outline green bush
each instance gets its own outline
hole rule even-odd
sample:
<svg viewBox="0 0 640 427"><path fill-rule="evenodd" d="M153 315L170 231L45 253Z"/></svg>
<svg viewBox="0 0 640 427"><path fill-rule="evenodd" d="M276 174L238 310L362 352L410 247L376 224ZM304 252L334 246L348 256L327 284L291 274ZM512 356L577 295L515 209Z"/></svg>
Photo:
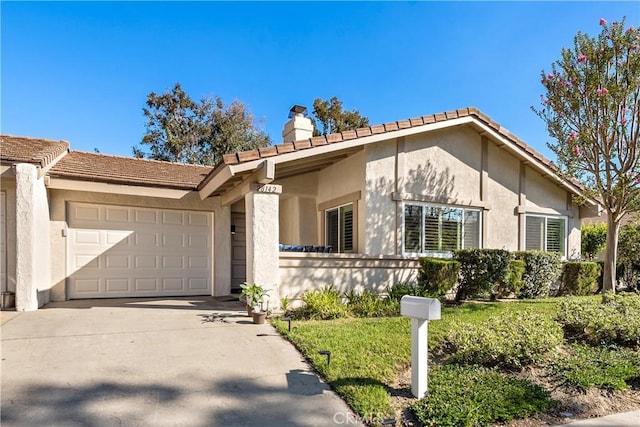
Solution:
<svg viewBox="0 0 640 427"><path fill-rule="evenodd" d="M637 289L640 276L640 222L627 224L621 227L618 245L618 260L623 268L621 276L629 290Z"/></svg>
<svg viewBox="0 0 640 427"><path fill-rule="evenodd" d="M441 297L451 290L457 282L460 265L457 261L444 259L425 257L419 258L420 266L418 273L418 279L419 287L424 288L424 296Z"/></svg>
<svg viewBox="0 0 640 427"><path fill-rule="evenodd" d="M426 397L411 405L410 409L421 425L442 427L451 426L486 426L507 423L513 419L524 418L550 410L553 406L549 392L529 381L506 376L494 370L455 366L445 366L429 370L429 393Z"/></svg>
<svg viewBox="0 0 640 427"><path fill-rule="evenodd" d="M581 228L581 252L585 259L594 260L599 252L605 247L606 242L607 224L605 223L594 223L592 224L583 224Z"/></svg>
<svg viewBox="0 0 640 427"><path fill-rule="evenodd" d="M348 302L348 307L352 314L359 317L378 317L399 315L399 302L394 299L384 297L375 292L368 290L364 290L361 294L354 291L349 292L345 294Z"/></svg>
<svg viewBox="0 0 640 427"><path fill-rule="evenodd" d="M611 390L624 390L628 388L630 383L640 380L640 351L621 348L594 347L579 345L569 346L570 354L557 357L551 367L552 373L566 383L584 390L593 387Z"/></svg>
<svg viewBox="0 0 640 427"><path fill-rule="evenodd" d="M631 347L640 347L640 295L631 293L617 295L609 294L604 303L592 300L585 300L573 298L564 300L560 303L556 319L563 327L565 335L568 339L582 341L594 345L619 345Z"/></svg>
<svg viewBox="0 0 640 427"><path fill-rule="evenodd" d="M463 249L455 252L454 259L460 263L460 279L456 294L456 300L459 301L467 298L471 296L484 295L490 294L495 284L505 279L507 271L510 255L508 251L500 249Z"/></svg>
<svg viewBox="0 0 640 427"><path fill-rule="evenodd" d="M324 320L338 318L347 316L349 313L348 307L343 302L342 297L338 291L331 285L319 290L308 291L303 294L302 298L303 306L294 311L294 315L299 318L310 319L320 319Z"/></svg>
<svg viewBox="0 0 640 427"><path fill-rule="evenodd" d="M491 367L496 366L505 369L518 369L541 360L547 352L557 347L562 341L562 331L559 325L547 316L531 311L522 311L499 316L492 316L480 324L474 323L455 323L438 347L445 355L448 362L467 364L476 364Z"/></svg>
<svg viewBox="0 0 640 427"><path fill-rule="evenodd" d="M389 298L399 302L403 296L407 295L416 296L425 296L425 289L412 282L402 282L396 284L392 286L387 287L386 291Z"/></svg>
<svg viewBox="0 0 640 427"><path fill-rule="evenodd" d="M501 280L495 284L493 291L494 295L499 298L502 298L518 294L523 284L522 277L525 270L525 263L521 260L510 260L508 264L506 276Z"/></svg>
<svg viewBox="0 0 640 427"><path fill-rule="evenodd" d="M595 293L598 289L598 279L601 273L601 266L594 262L566 262L563 267L561 286L558 292L559 295L587 295Z"/></svg>
<svg viewBox="0 0 640 427"><path fill-rule="evenodd" d="M561 274L562 268L560 258L560 254L552 252L534 251L522 251L514 253L516 258L525 262L525 270L522 277L523 285L518 295L521 298L533 298L546 297L549 295L551 287L557 280Z"/></svg>

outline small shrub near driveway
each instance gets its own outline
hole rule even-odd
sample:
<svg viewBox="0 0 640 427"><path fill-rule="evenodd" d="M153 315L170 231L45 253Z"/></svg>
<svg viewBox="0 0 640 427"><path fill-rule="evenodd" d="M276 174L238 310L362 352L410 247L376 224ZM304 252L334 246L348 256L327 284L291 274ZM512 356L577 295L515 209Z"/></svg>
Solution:
<svg viewBox="0 0 640 427"><path fill-rule="evenodd" d="M508 265L511 255L507 250L497 249L463 249L455 252L454 257L460 264L460 273L459 284L456 293L456 300L459 301L473 296L486 295L492 292L494 285L505 279L507 273Z"/></svg>
<svg viewBox="0 0 640 427"><path fill-rule="evenodd" d="M598 278L601 272L601 266L594 262L566 262L563 267L562 280L562 284L558 294L563 295L576 295L581 296L593 294L598 290Z"/></svg>
<svg viewBox="0 0 640 427"><path fill-rule="evenodd" d="M618 345L630 347L640 347L640 294L627 293L629 294L608 295L604 304L598 299L567 299L561 302L556 318L563 327L566 337L573 340L582 341L594 345Z"/></svg>
<svg viewBox="0 0 640 427"><path fill-rule="evenodd" d="M462 364L475 364L506 369L519 369L527 365L540 361L550 351L562 343L562 331L559 325L547 316L531 311L525 311L518 313L508 313L488 318L484 323L457 323L452 326L439 348L447 355L447 361Z"/></svg>
<svg viewBox="0 0 640 427"><path fill-rule="evenodd" d="M419 259L420 267L418 271L418 280L419 286L424 288L424 296L441 297L450 291L456 285L460 268L460 264L454 260L424 257Z"/></svg>
<svg viewBox="0 0 640 427"><path fill-rule="evenodd" d="M358 317L378 317L398 315L400 310L399 304L398 300L388 297L384 297L373 291L367 290L360 292L352 291L345 294L349 311L354 315Z"/></svg>
<svg viewBox="0 0 640 427"><path fill-rule="evenodd" d="M305 292L302 297L303 306L295 311L295 316L310 319L321 319L326 320L348 316L348 308L343 302L341 294L332 286L327 286L321 290L309 291Z"/></svg>
<svg viewBox="0 0 640 427"><path fill-rule="evenodd" d="M515 253L515 257L525 262L525 270L522 277L523 285L518 295L519 298L535 298L546 297L549 295L551 287L559 278L562 270L560 253L555 253L539 251L522 251Z"/></svg>
<svg viewBox="0 0 640 427"><path fill-rule="evenodd" d="M573 345L569 347L570 354L557 357L551 365L552 373L566 383L584 390L593 387L611 390L623 390L629 388L629 383L640 380L640 351L622 348L595 347L580 345Z"/></svg>
<svg viewBox="0 0 640 427"><path fill-rule="evenodd" d="M496 371L477 367L445 366L429 370L429 395L411 406L411 410L423 426L486 426L498 423L505 423L517 418L524 418L542 412L548 411L553 405L548 392L527 380L506 376Z"/></svg>

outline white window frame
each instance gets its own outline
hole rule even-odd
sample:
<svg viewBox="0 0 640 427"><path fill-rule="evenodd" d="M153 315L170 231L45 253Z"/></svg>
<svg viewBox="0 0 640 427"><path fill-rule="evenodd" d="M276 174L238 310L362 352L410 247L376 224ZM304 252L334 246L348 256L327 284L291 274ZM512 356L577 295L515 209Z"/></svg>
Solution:
<svg viewBox="0 0 640 427"><path fill-rule="evenodd" d="M469 211L478 212L479 221L478 228L478 245L481 249L483 245L483 230L484 212L482 208L476 207L439 204L409 201L402 202L402 252L405 256L426 256L440 258L449 258L453 255L451 251L424 251L424 244L425 240L424 229L426 210L425 208L441 208L458 209L462 210L462 217L464 221L465 211ZM409 252L405 250L406 225L405 216L405 208L408 206L420 206L422 214L420 231L421 233L421 252ZM463 220L462 226L461 249L464 249L465 232Z"/></svg>
<svg viewBox="0 0 640 427"><path fill-rule="evenodd" d="M523 235L524 243L524 247L526 251L527 245L527 239L526 241L527 233L526 226L527 222L527 218L532 217L544 218L544 249L539 249L547 253L547 240L548 226L547 224L549 219L559 220L563 220L565 225L564 230L564 253L561 253L561 260L567 260L568 242L568 235L569 231L568 227L569 223L567 216L557 215L530 214L525 214L524 237Z"/></svg>
<svg viewBox="0 0 640 427"><path fill-rule="evenodd" d="M338 225L337 230L338 234L337 238L338 246L333 253L355 253L356 249L355 241L357 236L355 235L356 229L355 223L357 219L355 216L356 211L354 202L350 202L328 208L323 211L324 219L324 236L325 244L328 244L329 241L328 236L329 229L327 223L327 213L333 211L338 211ZM347 252L340 247L342 238L341 234L340 219L340 209L347 206L351 206L352 218L352 243L351 241L352 249Z"/></svg>

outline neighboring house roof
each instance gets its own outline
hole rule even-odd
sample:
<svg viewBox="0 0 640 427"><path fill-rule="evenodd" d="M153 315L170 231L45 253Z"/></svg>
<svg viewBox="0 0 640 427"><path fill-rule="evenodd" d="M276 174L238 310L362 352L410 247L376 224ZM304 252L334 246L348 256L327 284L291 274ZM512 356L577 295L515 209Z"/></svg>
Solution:
<svg viewBox="0 0 640 427"><path fill-rule="evenodd" d="M69 143L65 141L6 135L0 135L0 160L4 163L29 163L44 168L60 156L69 151Z"/></svg>
<svg viewBox="0 0 640 427"><path fill-rule="evenodd" d="M143 159L124 157L76 151L72 151L55 164L48 174L52 177L93 181L117 184L147 186L191 190L195 190L199 184L214 168L209 167Z"/></svg>
<svg viewBox="0 0 640 427"><path fill-rule="evenodd" d="M380 140L380 138L389 139L405 135L418 133L450 126L471 125L483 132L489 131L499 139L498 145L509 144L518 155L529 160L531 165L565 185L577 195L585 189L581 183L573 178L561 176L556 165L551 161L474 107L469 107L450 111L356 129L257 149L224 155L223 160L199 186L201 197L223 193L241 182L258 168L266 160L271 160L277 164L276 169L277 179L286 176L290 170L300 173L301 169L294 166L286 166L286 162L293 164L294 159L298 160L301 156L312 158L317 155L324 166L336 161L357 150L363 145ZM314 165L308 165L305 171L311 171ZM328 154L333 152L333 158ZM343 155L339 157L340 151Z"/></svg>

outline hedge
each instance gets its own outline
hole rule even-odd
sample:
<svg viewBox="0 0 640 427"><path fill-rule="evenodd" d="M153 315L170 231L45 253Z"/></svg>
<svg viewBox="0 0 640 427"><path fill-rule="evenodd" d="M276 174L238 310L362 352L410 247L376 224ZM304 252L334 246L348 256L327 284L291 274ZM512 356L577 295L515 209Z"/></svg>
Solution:
<svg viewBox="0 0 640 427"><path fill-rule="evenodd" d="M471 297L491 293L495 285L506 278L508 270L508 266L510 258L510 254L507 250L499 249L465 249L454 252L454 259L460 263L460 282L456 294L456 300L459 301Z"/></svg>
<svg viewBox="0 0 640 427"><path fill-rule="evenodd" d="M566 262L563 267L562 279L562 283L558 293L560 295L588 295L597 292L598 288L598 278L601 273L601 266L594 262Z"/></svg>
<svg viewBox="0 0 640 427"><path fill-rule="evenodd" d="M424 294L435 297L442 297L454 287L457 282L460 268L460 263L454 260L450 260L437 258L424 257L419 259L420 267L418 273L418 278L419 286L424 287Z"/></svg>
<svg viewBox="0 0 640 427"><path fill-rule="evenodd" d="M548 297L551 287L560 277L562 271L561 258L559 253L538 251L521 251L515 253L515 257L525 262L525 270L522 277L523 285L518 295L519 298L531 298Z"/></svg>

